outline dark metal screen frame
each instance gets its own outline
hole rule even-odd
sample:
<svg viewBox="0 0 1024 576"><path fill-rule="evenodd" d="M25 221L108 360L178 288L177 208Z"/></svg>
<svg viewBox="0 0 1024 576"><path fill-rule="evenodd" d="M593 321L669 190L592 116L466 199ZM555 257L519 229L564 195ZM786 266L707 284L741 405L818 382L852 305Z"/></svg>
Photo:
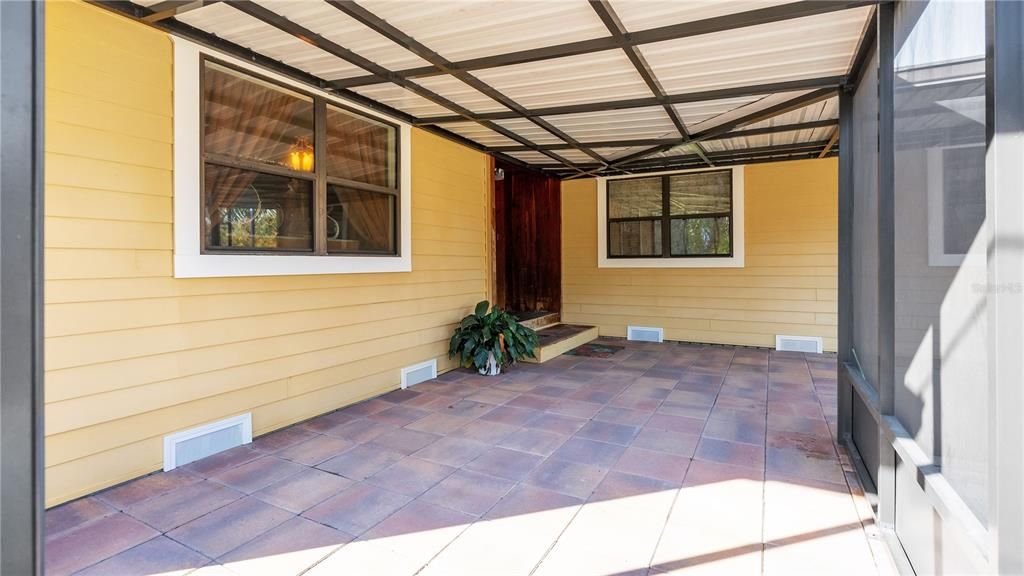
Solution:
<svg viewBox="0 0 1024 576"><path fill-rule="evenodd" d="M1024 336L1024 269L1020 257L1024 244L1024 197L1020 192L1024 179L1024 79L1024 43L1019 32L1024 28L1024 2L986 0L986 212L988 243L987 313L989 348L989 419L977 425L988 427L991 442L987 522L982 524L930 458L925 457L894 411L895 339L895 285L894 190L894 5L879 5L876 21L879 56L878 224L879 228L878 329L879 377L876 383L867 383L852 354L852 324L857 317L852 295L852 180L857 159L852 157L853 147L847 143L857 128L851 121L851 97L840 96L839 265L838 442L847 447L864 483L870 483L852 439L852 402L860 400L879 431L879 463L875 520L902 574L915 573L895 527L897 508L897 481L897 458L917 480L914 485L940 520L957 526L981 553L991 573L1024 574L1024 421L1021 417L1024 395L1019 376L1024 373L1024 357L1019 350Z"/></svg>
<svg viewBox="0 0 1024 576"><path fill-rule="evenodd" d="M0 375L0 574L34 576L42 573L43 543L43 349L43 179L44 2L0 2L0 193Z"/></svg>

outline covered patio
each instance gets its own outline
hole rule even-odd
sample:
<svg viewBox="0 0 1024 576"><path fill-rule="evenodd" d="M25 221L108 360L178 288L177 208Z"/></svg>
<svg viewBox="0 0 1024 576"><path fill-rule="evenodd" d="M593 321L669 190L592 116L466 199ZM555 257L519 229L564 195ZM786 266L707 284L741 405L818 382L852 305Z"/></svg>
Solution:
<svg viewBox="0 0 1024 576"><path fill-rule="evenodd" d="M0 168L0 329L0 570L3 576L535 576L1024 574L1024 354L1024 99L1024 3L1007 0L355 0L56 0L0 3ZM539 332L532 359L500 366L531 339Z"/></svg>
<svg viewBox="0 0 1024 576"><path fill-rule="evenodd" d="M874 529L871 509L845 451L835 445L836 369L834 356L680 344L650 344L603 338L597 341L604 358L566 354L542 365L521 365L498 377L482 377L463 370L330 413L259 438L253 444L201 460L169 473L157 473L48 511L48 575L237 574L509 575L513 574L619 576L657 574L894 574L890 554Z"/></svg>

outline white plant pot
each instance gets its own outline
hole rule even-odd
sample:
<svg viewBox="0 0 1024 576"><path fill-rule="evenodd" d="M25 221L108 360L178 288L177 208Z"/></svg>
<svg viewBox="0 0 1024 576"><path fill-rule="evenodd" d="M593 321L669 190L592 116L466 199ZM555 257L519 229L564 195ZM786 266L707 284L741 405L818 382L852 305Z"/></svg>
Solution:
<svg viewBox="0 0 1024 576"><path fill-rule="evenodd" d="M493 354L489 352L486 367L479 369L479 374L484 375L493 376L501 374L501 366L497 363L495 358Z"/></svg>

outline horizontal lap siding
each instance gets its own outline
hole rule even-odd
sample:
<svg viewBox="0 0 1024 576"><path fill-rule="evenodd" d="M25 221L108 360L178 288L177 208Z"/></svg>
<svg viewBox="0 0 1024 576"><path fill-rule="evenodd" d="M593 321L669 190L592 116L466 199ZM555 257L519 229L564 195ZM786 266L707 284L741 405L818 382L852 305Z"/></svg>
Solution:
<svg viewBox="0 0 1024 576"><path fill-rule="evenodd" d="M824 159L745 166L745 266L741 268L697 269L633 269L597 268L597 224L596 183L594 179L565 181L562 186L563 274L563 320L598 326L602 335L625 336L627 325L665 327L665 338L673 340L774 347L776 334L822 336L826 350L836 349L837 229L837 161Z"/></svg>
<svg viewBox="0 0 1024 576"><path fill-rule="evenodd" d="M162 437L168 433L251 410L257 435L399 386L399 368L434 357L447 369L447 340L454 323L487 293L485 229L488 168L484 155L418 130L413 130L413 273L206 279L173 279L171 41L165 34L82 3L59 2L47 6L47 60L45 276L46 452L47 505L53 505L162 467Z"/></svg>

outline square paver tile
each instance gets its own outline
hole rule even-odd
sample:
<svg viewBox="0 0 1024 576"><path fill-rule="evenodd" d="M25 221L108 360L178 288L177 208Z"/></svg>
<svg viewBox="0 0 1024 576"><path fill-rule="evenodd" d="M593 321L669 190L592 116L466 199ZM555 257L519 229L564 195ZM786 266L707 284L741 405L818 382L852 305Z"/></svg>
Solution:
<svg viewBox="0 0 1024 576"><path fill-rule="evenodd" d="M291 462L287 460L268 455L231 469L211 477L210 479L221 483L241 492L252 493L282 479L307 469L305 466Z"/></svg>
<svg viewBox="0 0 1024 576"><path fill-rule="evenodd" d="M415 457L450 466L460 467L474 459L489 446L481 442L453 437L445 437L414 453Z"/></svg>
<svg viewBox="0 0 1024 576"><path fill-rule="evenodd" d="M241 576L294 576L303 572L343 545L352 540L353 536L301 517L294 517L275 527L219 558L218 561L232 572Z"/></svg>
<svg viewBox="0 0 1024 576"><path fill-rule="evenodd" d="M764 469L764 448L760 446L710 438L701 438L693 458L760 469Z"/></svg>
<svg viewBox="0 0 1024 576"><path fill-rule="evenodd" d="M96 498L116 508L123 510L130 506L151 498L162 495L174 489L201 481L202 477L189 472L183 468L179 468L166 472L157 472L125 483L106 490L97 494ZM47 522L49 523L51 514L63 508L63 506L47 512ZM52 533L48 525L47 532Z"/></svg>
<svg viewBox="0 0 1024 576"><path fill-rule="evenodd" d="M524 425L533 419L541 415L540 411L531 409L506 406L499 406L479 417L481 421L495 422L519 427Z"/></svg>
<svg viewBox="0 0 1024 576"><path fill-rule="evenodd" d="M630 444L640 429L638 426L632 426L596 420L592 420L583 426L575 435L577 437L625 446Z"/></svg>
<svg viewBox="0 0 1024 576"><path fill-rule="evenodd" d="M293 517L291 513L251 497L246 497L179 527L166 534L171 538L188 546L212 558L218 557Z"/></svg>
<svg viewBox="0 0 1024 576"><path fill-rule="evenodd" d="M369 444L378 446L396 452L408 455L421 449L432 443L442 437L437 435L404 428L393 431L376 438Z"/></svg>
<svg viewBox="0 0 1024 576"><path fill-rule="evenodd" d="M331 436L325 436L321 435L277 452L275 456L289 460L308 466L314 466L324 461L339 455L357 445L355 442Z"/></svg>
<svg viewBox="0 0 1024 576"><path fill-rule="evenodd" d="M261 436L253 440L252 447L259 451L267 453L274 453L281 450L295 445L315 437L316 433L300 426L291 426Z"/></svg>
<svg viewBox="0 0 1024 576"><path fill-rule="evenodd" d="M498 446L544 456L550 455L556 449L568 440L569 436L530 428L524 428L516 431L499 442Z"/></svg>
<svg viewBox="0 0 1024 576"><path fill-rule="evenodd" d="M45 573L49 576L66 576L118 554L159 535L156 530L123 513L118 513L93 520L66 531L55 537L45 539Z"/></svg>
<svg viewBox="0 0 1024 576"><path fill-rule="evenodd" d="M461 470L453 474L425 493L420 499L425 502L448 508L476 516L482 515L496 503L515 485L513 481L465 470Z"/></svg>
<svg viewBox="0 0 1024 576"><path fill-rule="evenodd" d="M340 492L353 484L352 480L313 468L305 468L303 471L272 484L254 493L253 496L263 501L293 513L298 514L326 499Z"/></svg>
<svg viewBox="0 0 1024 576"><path fill-rule="evenodd" d="M447 434L467 424L471 419L443 413L434 413L406 426L406 428L419 431L442 435Z"/></svg>
<svg viewBox="0 0 1024 576"><path fill-rule="evenodd" d="M690 459L686 457L634 447L629 447L622 455L612 469L631 474L644 476L661 480L668 482L681 483L690 464Z"/></svg>
<svg viewBox="0 0 1024 576"><path fill-rule="evenodd" d="M632 446L688 457L692 457L696 449L700 437L693 434L688 434L654 428L643 427L634 440Z"/></svg>
<svg viewBox="0 0 1024 576"><path fill-rule="evenodd" d="M332 527L352 535L358 536L380 522L411 501L410 497L383 489L366 483L358 483L305 512L303 516L315 521Z"/></svg>
<svg viewBox="0 0 1024 576"><path fill-rule="evenodd" d="M604 468L611 468L627 448L623 446L577 437L573 437L553 452L552 457L598 466Z"/></svg>
<svg viewBox="0 0 1024 576"><path fill-rule="evenodd" d="M208 564L211 559L187 547L164 536L158 536L139 545L124 551L76 574L76 576L118 576L141 575L182 576Z"/></svg>
<svg viewBox="0 0 1024 576"><path fill-rule="evenodd" d="M530 485L575 497L581 499L587 499L598 485L607 473L607 469L553 457L545 461L526 478L525 482Z"/></svg>
<svg viewBox="0 0 1024 576"><path fill-rule="evenodd" d="M526 424L526 428L536 429L564 435L571 435L578 431L588 420L584 418L547 412Z"/></svg>
<svg viewBox="0 0 1024 576"><path fill-rule="evenodd" d="M199 517L229 504L243 497L243 493L213 481L207 480L201 482L187 485L128 507L125 512L163 532L168 531Z"/></svg>
<svg viewBox="0 0 1024 576"><path fill-rule="evenodd" d="M449 433L448 437L466 439L488 444L494 444L499 442L517 430L519 428L513 425L477 420L473 420L461 427Z"/></svg>
<svg viewBox="0 0 1024 576"><path fill-rule="evenodd" d="M431 414L431 411L403 405L398 405L391 408L386 409L368 416L368 419L392 425L401 427L416 421Z"/></svg>
<svg viewBox="0 0 1024 576"><path fill-rule="evenodd" d="M358 481L363 480L392 464L402 459L405 455L401 453L385 449L377 446L364 444L355 447L331 459L319 464L317 468Z"/></svg>
<svg viewBox="0 0 1024 576"><path fill-rule="evenodd" d="M455 472L455 468L413 457L407 457L378 472L366 481L372 484L411 497L416 497L428 490L448 476Z"/></svg>
<svg viewBox="0 0 1024 576"><path fill-rule="evenodd" d="M47 537L52 537L91 521L114 514L118 510L96 497L85 497L47 510L45 514L44 532Z"/></svg>
<svg viewBox="0 0 1024 576"><path fill-rule="evenodd" d="M491 447L465 466L464 469L512 480L521 480L527 475L543 460L543 456L499 447Z"/></svg>

